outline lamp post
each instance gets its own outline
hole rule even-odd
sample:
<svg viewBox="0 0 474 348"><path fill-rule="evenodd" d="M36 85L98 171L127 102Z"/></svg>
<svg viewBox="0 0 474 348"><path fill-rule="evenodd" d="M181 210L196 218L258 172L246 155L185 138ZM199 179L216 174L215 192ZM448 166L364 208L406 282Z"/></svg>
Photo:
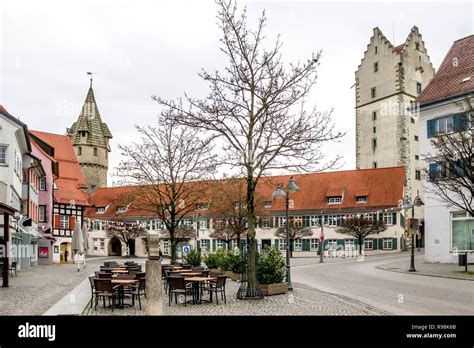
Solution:
<svg viewBox="0 0 474 348"><path fill-rule="evenodd" d="M300 189L292 175L284 191L281 187L281 184L278 184L276 189L274 193L273 192L273 197L278 199L285 198L286 227L286 260L287 274L288 290L293 290L291 281L290 260L290 241L289 234L290 236L289 217L289 193L294 193L300 191Z"/></svg>
<svg viewBox="0 0 474 348"><path fill-rule="evenodd" d="M320 237L320 257L320 261L318 262L322 263L324 262L323 259L323 254L324 248L323 250L324 239L323 222L323 211L321 211L320 224L320 230L321 228Z"/></svg>
<svg viewBox="0 0 474 348"><path fill-rule="evenodd" d="M412 209L410 228L412 233L411 254L411 260L410 265L409 272L416 272L414 260L415 242L416 242L415 238L415 234L413 230L413 226L412 225L414 221L414 208L423 206L424 204L420 197L418 191L416 196L412 203L409 199L404 200L403 207L405 209Z"/></svg>

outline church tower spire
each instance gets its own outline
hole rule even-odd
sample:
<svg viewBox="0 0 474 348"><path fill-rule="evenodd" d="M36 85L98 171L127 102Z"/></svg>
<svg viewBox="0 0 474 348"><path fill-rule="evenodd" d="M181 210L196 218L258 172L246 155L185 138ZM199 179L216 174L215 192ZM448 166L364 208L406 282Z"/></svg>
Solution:
<svg viewBox="0 0 474 348"><path fill-rule="evenodd" d="M85 101L80 114L76 122L68 129L67 133L70 138L75 149L77 158L80 164L86 179L88 193L93 192L96 188L107 186L108 154L111 151L109 141L113 137L106 123L102 121L96 102L92 85L92 73L87 73L91 75L90 82L90 86Z"/></svg>

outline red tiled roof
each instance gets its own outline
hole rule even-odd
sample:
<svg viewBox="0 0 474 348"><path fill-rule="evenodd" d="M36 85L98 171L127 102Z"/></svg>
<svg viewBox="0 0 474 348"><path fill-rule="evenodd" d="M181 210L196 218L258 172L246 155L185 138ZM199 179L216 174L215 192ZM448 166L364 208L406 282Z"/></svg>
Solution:
<svg viewBox="0 0 474 348"><path fill-rule="evenodd" d="M438 70L433 78L416 100L421 105L443 100L452 97L459 96L474 91L474 35L460 39L454 42Z"/></svg>
<svg viewBox="0 0 474 348"><path fill-rule="evenodd" d="M294 177L301 190L296 193L291 193L290 198L293 202L293 211L304 211L319 210L332 211L358 209L373 209L387 207L396 207L403 198L404 191L404 167L385 168L341 171L322 173L296 174ZM134 205L133 194L139 190L139 186L125 186L122 187L99 188L90 196L90 204L96 207L108 207L105 213L97 214L95 208L86 208L86 216L95 218L144 217L152 217L157 215L149 211L144 211ZM274 200L272 196L277 184L287 185L291 175L264 177L257 186L257 194L261 199L260 206L256 209L261 212L270 213L281 212L285 210L285 200ZM327 203L328 192L334 192L340 195L343 191L344 197L342 203L329 205ZM131 202L128 210L123 213L117 213L117 207L126 205ZM367 196L367 203L362 204L358 203L356 196ZM264 201L273 201L271 208L263 208ZM206 211L200 211L201 214L206 214Z"/></svg>
<svg viewBox="0 0 474 348"><path fill-rule="evenodd" d="M68 136L61 135L37 131L31 131L31 133L42 141L54 148L54 158L59 164L59 176L55 181L57 188L54 193L54 201L59 203L70 204L73 202L77 205L88 205L88 195L80 190L86 186L86 182L79 164L70 139Z"/></svg>
<svg viewBox="0 0 474 348"><path fill-rule="evenodd" d="M399 54L402 52L405 45L406 44L401 44L399 45L395 47L394 46L394 51Z"/></svg>

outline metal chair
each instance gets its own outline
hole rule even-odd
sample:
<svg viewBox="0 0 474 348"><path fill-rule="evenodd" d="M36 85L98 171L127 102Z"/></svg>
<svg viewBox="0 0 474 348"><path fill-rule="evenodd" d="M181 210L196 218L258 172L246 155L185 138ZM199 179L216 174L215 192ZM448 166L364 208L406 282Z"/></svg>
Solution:
<svg viewBox="0 0 474 348"><path fill-rule="evenodd" d="M96 277L92 276L91 276L87 278L89 278L89 280L91 288L91 307L92 309L94 297L96 296L96 293L94 279L96 279Z"/></svg>
<svg viewBox="0 0 474 348"><path fill-rule="evenodd" d="M208 288L205 290L209 291L210 297L212 300L212 293L216 293L215 294L217 306L218 304L218 298L217 293L221 293L221 299L223 299L225 304L226 302L226 295L225 290L226 280L227 276L223 275L219 275L215 283L210 283Z"/></svg>
<svg viewBox="0 0 474 348"><path fill-rule="evenodd" d="M175 303L177 304L177 294L184 295L185 300L184 301L184 306L186 306L187 299L187 295L190 294L194 295L193 289L189 286L187 286L184 277L171 276L168 278L169 286L169 306L170 306L173 293L175 294Z"/></svg>
<svg viewBox="0 0 474 348"><path fill-rule="evenodd" d="M111 273L99 272L98 274L98 278L101 279L110 279L112 278L112 274Z"/></svg>
<svg viewBox="0 0 474 348"><path fill-rule="evenodd" d="M110 306L110 301L112 298L112 303L111 307L113 312L115 305L115 300L119 293L117 290L120 286L113 286L111 280L112 279L102 279L94 278L94 282L96 294L95 301L95 310L97 310L97 303L102 296L103 301L103 305L105 309L105 298L108 298Z"/></svg>
<svg viewBox="0 0 474 348"><path fill-rule="evenodd" d="M140 296L144 295L146 299L146 279L144 278L140 278L139 280L139 284L135 286L132 286L132 292L131 290L132 298L132 305L136 304L135 303L135 297L137 297L138 298L139 306L140 311L141 309L141 303Z"/></svg>

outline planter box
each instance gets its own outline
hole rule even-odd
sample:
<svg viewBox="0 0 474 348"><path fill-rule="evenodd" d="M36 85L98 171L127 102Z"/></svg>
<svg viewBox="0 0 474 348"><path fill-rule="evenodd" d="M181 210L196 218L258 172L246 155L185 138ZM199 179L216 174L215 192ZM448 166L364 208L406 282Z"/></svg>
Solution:
<svg viewBox="0 0 474 348"><path fill-rule="evenodd" d="M279 294L283 294L288 292L288 283L284 282L286 283L266 284L260 284L260 288L261 288L263 294L266 296Z"/></svg>
<svg viewBox="0 0 474 348"><path fill-rule="evenodd" d="M209 272L212 273L221 273L221 270L217 268L218 269L211 268L213 269L209 269Z"/></svg>
<svg viewBox="0 0 474 348"><path fill-rule="evenodd" d="M232 272L230 275L230 278L234 281L243 280L243 276L245 276L245 275L237 273Z"/></svg>
<svg viewBox="0 0 474 348"><path fill-rule="evenodd" d="M234 272L230 271L223 271L224 275L228 276L227 277L232 279L232 277L234 274Z"/></svg>

